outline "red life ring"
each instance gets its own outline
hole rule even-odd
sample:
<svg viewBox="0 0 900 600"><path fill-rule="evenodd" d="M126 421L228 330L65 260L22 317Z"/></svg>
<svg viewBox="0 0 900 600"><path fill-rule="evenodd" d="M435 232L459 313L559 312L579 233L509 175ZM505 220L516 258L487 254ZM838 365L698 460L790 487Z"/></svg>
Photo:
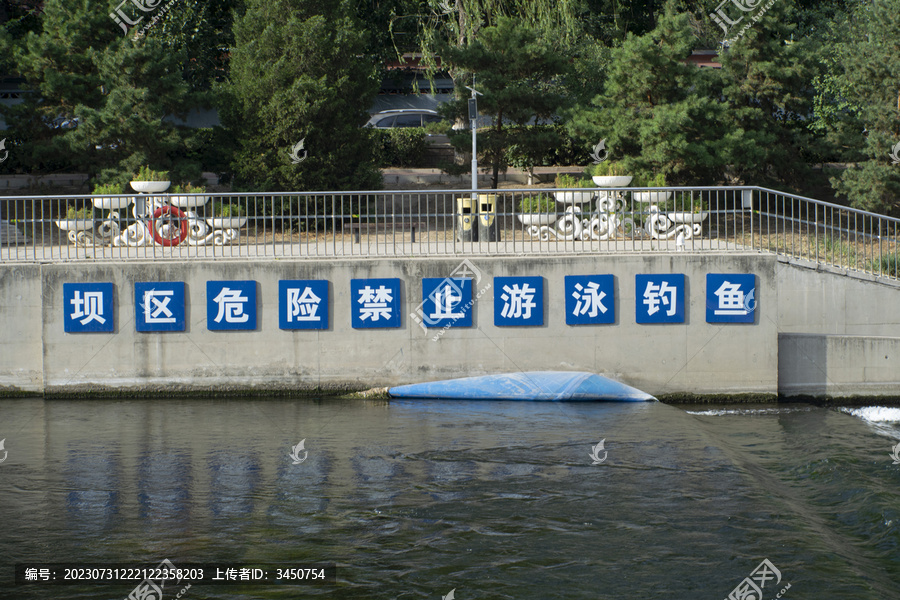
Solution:
<svg viewBox="0 0 900 600"><path fill-rule="evenodd" d="M188 235L188 221L185 213L176 207L167 205L157 208L153 215L150 226L151 233L155 241L162 246L176 246L186 239ZM157 229L157 225L162 215L168 215L165 220L171 220L176 219L180 220L180 225L177 236L171 237L163 237Z"/></svg>

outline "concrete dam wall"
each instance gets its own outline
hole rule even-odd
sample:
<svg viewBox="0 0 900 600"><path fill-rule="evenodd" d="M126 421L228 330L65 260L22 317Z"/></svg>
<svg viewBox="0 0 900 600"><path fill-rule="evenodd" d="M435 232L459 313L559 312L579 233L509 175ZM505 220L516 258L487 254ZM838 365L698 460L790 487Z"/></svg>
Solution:
<svg viewBox="0 0 900 600"><path fill-rule="evenodd" d="M355 390L447 378L516 371L563 370L599 372L656 395L900 396L900 288L787 263L767 254L674 253L614 255L287 260L83 262L0 265L0 391L6 394L74 395L84 393L175 394L184 392L247 393L273 391Z"/></svg>

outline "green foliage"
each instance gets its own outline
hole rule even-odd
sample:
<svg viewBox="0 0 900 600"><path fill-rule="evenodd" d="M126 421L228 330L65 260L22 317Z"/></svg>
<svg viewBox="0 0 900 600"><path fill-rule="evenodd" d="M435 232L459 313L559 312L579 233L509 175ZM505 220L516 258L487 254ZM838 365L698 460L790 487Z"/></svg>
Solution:
<svg viewBox="0 0 900 600"><path fill-rule="evenodd" d="M181 184L177 184L171 187L168 191L169 193L178 194L194 194L207 192L205 186L199 185L195 186L190 182L183 185Z"/></svg>
<svg viewBox="0 0 900 600"><path fill-rule="evenodd" d="M607 160L591 166L585 171L591 176L623 176L629 174L628 170L622 162Z"/></svg>
<svg viewBox="0 0 900 600"><path fill-rule="evenodd" d="M797 27L794 2L780 1L774 3L721 58L722 91L728 108L723 121L732 133L731 143L722 151L730 166L732 177L745 183L793 189L801 187L810 177L808 163L822 154L809 131L809 117L813 112L814 90L810 84L816 74L817 49L811 40L794 36Z"/></svg>
<svg viewBox="0 0 900 600"><path fill-rule="evenodd" d="M154 17L160 16L159 20L145 33L147 37L160 42L173 53L182 58L180 70L185 81L193 92L210 91L215 82L223 80L228 68L228 49L234 46L233 15L243 4L242 0L218 0L214 2L204 2L196 0L178 0L174 2L161 3L167 7L165 13L158 11L150 14ZM147 19L134 28L139 30Z"/></svg>
<svg viewBox="0 0 900 600"><path fill-rule="evenodd" d="M109 184L99 184L94 186L93 190L93 194L100 195L119 195L125 193L125 186L117 183L113 183Z"/></svg>
<svg viewBox="0 0 900 600"><path fill-rule="evenodd" d="M472 80L463 73L477 74L476 88L484 95L478 97L478 114L491 117L494 124L483 134L479 133L478 147L485 161L490 164L493 172L493 187L497 186L498 173L507 166L507 148L519 146L514 156L522 157L522 164L531 165L553 145L559 142L551 128L527 127L533 121L550 120L566 103L566 95L561 78L567 71L567 60L535 28L515 19L499 17L495 26L485 28L465 47L445 45L440 51L442 60L450 70L457 73L456 80ZM464 118L467 111L467 100L462 99L447 104L446 110L450 118ZM466 149L463 135L453 135L450 140L460 150Z"/></svg>
<svg viewBox="0 0 900 600"><path fill-rule="evenodd" d="M415 167L422 166L423 158L427 148L426 141L426 130L422 128L392 128L390 129L371 129L373 136L378 140L377 145L380 151L379 167Z"/></svg>
<svg viewBox="0 0 900 600"><path fill-rule="evenodd" d="M244 216L247 212L246 206L241 202L237 200L226 201L217 201L213 202L213 215L218 218L228 218Z"/></svg>
<svg viewBox="0 0 900 600"><path fill-rule="evenodd" d="M501 163L506 165L533 172L534 166L543 165L572 164L575 159L574 146L571 139L565 134L565 130L557 124L550 125L527 125L517 128L514 142L506 147Z"/></svg>
<svg viewBox="0 0 900 600"><path fill-rule="evenodd" d="M169 171L156 171L145 165L140 167L137 173L133 178L134 181L149 181L158 182L169 181Z"/></svg>
<svg viewBox="0 0 900 600"><path fill-rule="evenodd" d="M72 205L67 205L66 219L73 220L85 220L93 218L93 208L89 206L84 206L78 209Z"/></svg>
<svg viewBox="0 0 900 600"><path fill-rule="evenodd" d="M69 139L79 116L76 106L97 106L103 102L100 87L102 83L94 58L96 51L117 38L115 28L108 16L107 2L87 1L74 4L66 0L46 0L39 18L41 24L26 33L14 32L7 28L12 22L5 25L2 40L3 57L12 69L6 73L24 77L32 93L23 94L22 103L13 105L0 104L0 111L9 128L5 135L15 141L16 151L4 168L35 174L63 171L74 172L89 172L90 160L74 152Z"/></svg>
<svg viewBox="0 0 900 600"><path fill-rule="evenodd" d="M615 159L622 162L629 172L642 171L661 172L675 182L710 184L720 180L726 161L726 150L734 141L734 133L723 126L726 107L716 99L721 95L714 84L716 75L685 63L696 42L687 13L677 13L673 3L669 2L653 30L641 36L629 34L621 46L611 51L608 74L603 93L565 113L570 134L577 139L597 140L606 138L610 147L615 148Z"/></svg>
<svg viewBox="0 0 900 600"><path fill-rule="evenodd" d="M846 41L838 48L843 70L836 80L847 101L857 107L860 121L865 124L866 136L854 144L864 161L831 180L836 191L849 199L853 207L890 214L900 214L900 176L897 165L891 164L889 157L892 148L900 139L900 73L897 69L897 33L900 28L900 1L888 0L879 2L863 3L857 7Z"/></svg>
<svg viewBox="0 0 900 600"><path fill-rule="evenodd" d="M540 194L535 196L526 196L521 199L519 203L519 208L521 213L553 213L556 209L556 202L553 197L545 194Z"/></svg>
<svg viewBox="0 0 900 600"><path fill-rule="evenodd" d="M664 173L660 172L652 174L645 172L638 172L633 177L630 187L666 187L666 178Z"/></svg>
<svg viewBox="0 0 900 600"><path fill-rule="evenodd" d="M586 188L595 187L592 180L589 178L577 178L568 174L559 174L555 179L555 188Z"/></svg>
<svg viewBox="0 0 900 600"><path fill-rule="evenodd" d="M872 261L869 268L871 271L892 277L900 277L900 255L896 254L886 254L877 259Z"/></svg>
<svg viewBox="0 0 900 600"><path fill-rule="evenodd" d="M366 54L368 47L367 36L350 9L350 4L339 0L304 1L298 0L247 0L245 12L234 23L235 44L231 54L231 77L227 84L216 87L222 98L221 119L235 134L238 146L233 162L235 181L238 186L251 186L261 191L377 189L381 185L373 136L362 128L377 88L375 57ZM303 140L306 159L297 164L291 162L291 150ZM306 207L294 206L294 213L306 213ZM327 205L315 210L330 210ZM288 207L275 207L276 212Z"/></svg>

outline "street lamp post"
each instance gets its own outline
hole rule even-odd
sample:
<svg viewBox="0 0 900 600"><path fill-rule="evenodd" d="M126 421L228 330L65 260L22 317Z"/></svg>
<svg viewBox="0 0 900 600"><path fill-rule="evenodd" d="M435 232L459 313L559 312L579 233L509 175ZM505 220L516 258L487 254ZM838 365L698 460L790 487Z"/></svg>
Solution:
<svg viewBox="0 0 900 600"><path fill-rule="evenodd" d="M472 135L472 147L471 178L472 200L473 206L476 200L477 182L477 143L476 139L477 119L477 95L484 95L472 87L466 86L471 92L471 96L468 102L468 109ZM473 74L473 87L475 82L475 78Z"/></svg>

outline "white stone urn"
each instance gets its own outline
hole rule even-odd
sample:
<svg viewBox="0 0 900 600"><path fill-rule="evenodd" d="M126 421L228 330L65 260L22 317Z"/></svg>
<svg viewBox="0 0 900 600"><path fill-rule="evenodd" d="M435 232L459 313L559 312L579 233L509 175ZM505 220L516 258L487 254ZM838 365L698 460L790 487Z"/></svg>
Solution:
<svg viewBox="0 0 900 600"><path fill-rule="evenodd" d="M631 194L635 203L662 203L667 201L672 197L672 192L668 191L636 191Z"/></svg>
<svg viewBox="0 0 900 600"><path fill-rule="evenodd" d="M113 210L127 207L133 201L133 197L129 196L97 196L92 198L92 202L95 208L105 210Z"/></svg>
<svg viewBox="0 0 900 600"><path fill-rule="evenodd" d="M93 225L93 219L66 219L54 221L61 230L70 231L78 231L92 229Z"/></svg>
<svg viewBox="0 0 900 600"><path fill-rule="evenodd" d="M631 182L634 176L593 176L592 179L595 184L599 187L627 187Z"/></svg>
<svg viewBox="0 0 900 600"><path fill-rule="evenodd" d="M171 181L139 181L131 181L131 186L135 191L145 193L160 193L165 191L170 185Z"/></svg>
<svg viewBox="0 0 900 600"><path fill-rule="evenodd" d="M205 205L209 200L210 196L202 195L177 195L170 198L170 203L175 206L182 208L193 208Z"/></svg>
<svg viewBox="0 0 900 600"><path fill-rule="evenodd" d="M577 203L583 203L591 201L595 196L597 192L587 191L557 191L553 193L557 202L570 204Z"/></svg>
<svg viewBox="0 0 900 600"><path fill-rule="evenodd" d="M524 225L528 226L537 225L548 225L553 223L557 220L558 215L554 213L525 213L517 215L518 220Z"/></svg>
<svg viewBox="0 0 900 600"><path fill-rule="evenodd" d="M238 229L244 225L247 221L248 217L215 217L206 219L210 226L216 229Z"/></svg>
<svg viewBox="0 0 900 600"><path fill-rule="evenodd" d="M666 214L668 218L677 223L695 224L702 223L708 216L707 212L694 213L692 212L670 212Z"/></svg>

